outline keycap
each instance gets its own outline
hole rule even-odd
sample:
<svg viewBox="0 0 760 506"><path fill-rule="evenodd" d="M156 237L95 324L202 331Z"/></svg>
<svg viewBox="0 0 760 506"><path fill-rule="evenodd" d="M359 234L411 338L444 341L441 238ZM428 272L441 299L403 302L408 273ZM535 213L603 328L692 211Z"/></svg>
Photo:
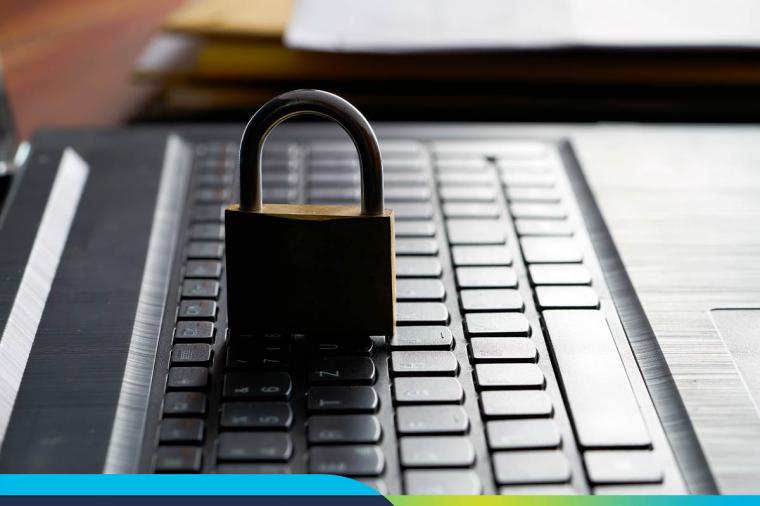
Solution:
<svg viewBox="0 0 760 506"><path fill-rule="evenodd" d="M183 300L180 304L178 312L178 319L201 319L212 320L216 318L217 310L217 305L216 301L210 300Z"/></svg>
<svg viewBox="0 0 760 506"><path fill-rule="evenodd" d="M531 332L531 327L529 322L523 313L469 313L465 315L465 327L468 335L473 336L529 336Z"/></svg>
<svg viewBox="0 0 760 506"><path fill-rule="evenodd" d="M311 187L308 191L308 201L313 204L343 204L350 205L359 201L361 196L359 188L351 187L334 187Z"/></svg>
<svg viewBox="0 0 760 506"><path fill-rule="evenodd" d="M228 348L225 366L227 370L242 370L265 371L281 371L287 369L290 364L287 355L277 354L269 355L258 352L252 355L245 352L245 346L233 345ZM233 350L237 350L241 353L233 353Z"/></svg>
<svg viewBox="0 0 760 506"><path fill-rule="evenodd" d="M191 220L194 222L220 222L224 221L224 205L196 205L191 208ZM222 183L226 179L232 179L232 175L216 175L211 174L203 176L208 182L214 179Z"/></svg>
<svg viewBox="0 0 760 506"><path fill-rule="evenodd" d="M595 309L599 307L599 298L596 292L593 288L586 286L538 286L535 290L536 299L540 309Z"/></svg>
<svg viewBox="0 0 760 506"><path fill-rule="evenodd" d="M388 489L386 484L383 480L370 478L361 478L356 480L372 488L376 491L381 495L388 495Z"/></svg>
<svg viewBox="0 0 760 506"><path fill-rule="evenodd" d="M493 450L511 450L553 448L559 447L561 440L560 432L555 421L550 419L530 419L528 420L499 420L487 422L486 431L489 448Z"/></svg>
<svg viewBox="0 0 760 506"><path fill-rule="evenodd" d="M198 174L198 185L202 188L217 188L221 186L231 185L235 178L231 173L219 172L205 172ZM222 206L209 204L201 204L194 207L217 207L221 210Z"/></svg>
<svg viewBox="0 0 760 506"><path fill-rule="evenodd" d="M191 225L188 235L190 239L197 240L224 240L224 228L221 224L201 223Z"/></svg>
<svg viewBox="0 0 760 506"><path fill-rule="evenodd" d="M499 495L506 495L515 496L524 495L540 496L561 495L576 495L577 492L570 485L564 484L566 485L520 485L499 487Z"/></svg>
<svg viewBox="0 0 760 506"><path fill-rule="evenodd" d="M427 186L419 186L390 186L385 188L384 191L385 200L390 203L397 202L424 202L429 200L431 196L431 189Z"/></svg>
<svg viewBox="0 0 760 506"><path fill-rule="evenodd" d="M197 341L213 341L215 334L215 327L212 322L200 321L179 321L175 327L174 336L176 340Z"/></svg>
<svg viewBox="0 0 760 506"><path fill-rule="evenodd" d="M208 367L171 367L167 379L167 388L172 389L202 389L206 387L208 383Z"/></svg>
<svg viewBox="0 0 760 506"><path fill-rule="evenodd" d="M367 336L352 336L348 338L336 338L311 336L309 339L309 347L314 355L326 355L347 356L364 355L368 356L372 354L374 346L372 339Z"/></svg>
<svg viewBox="0 0 760 506"><path fill-rule="evenodd" d="M292 472L291 468L287 465L283 464L273 464L265 463L254 464L246 463L227 463L218 465L216 471L219 474L291 474Z"/></svg>
<svg viewBox="0 0 760 506"><path fill-rule="evenodd" d="M460 291L460 301L462 309L466 312L487 311L522 311L524 307L523 298L517 290L507 289L487 289L483 290L468 289Z"/></svg>
<svg viewBox="0 0 760 506"><path fill-rule="evenodd" d="M270 430L279 429L287 430L292 426L293 414L290 404L285 402L227 402L222 405L221 418L221 427L229 429L266 429Z"/></svg>
<svg viewBox="0 0 760 506"><path fill-rule="evenodd" d="M185 276L187 278L198 278L219 279L222 271L222 265L221 261L211 260L191 260L186 263Z"/></svg>
<svg viewBox="0 0 760 506"><path fill-rule="evenodd" d="M219 241L191 241L188 246L187 251L187 257L190 259L213 259L218 260L222 259L224 252L224 243Z"/></svg>
<svg viewBox="0 0 760 506"><path fill-rule="evenodd" d="M383 472L385 464L383 455L379 447L372 445L355 445L351 446L315 446L309 450L309 473L336 474L344 476L378 476Z"/></svg>
<svg viewBox="0 0 760 506"><path fill-rule="evenodd" d="M397 433L406 435L443 434L449 434L466 433L469 429L469 418L463 407L456 405L427 405L425 406L399 406L396 411L396 421Z"/></svg>
<svg viewBox="0 0 760 506"><path fill-rule="evenodd" d="M492 185L495 181L494 173L489 171L476 172L465 170L458 171L453 169L441 171L437 175L437 179L440 184L445 185L460 185L483 186L487 186Z"/></svg>
<svg viewBox="0 0 760 506"><path fill-rule="evenodd" d="M380 144L383 155L384 168L387 168L391 172L397 172L406 173L412 171L423 171L428 165L425 159L421 157L422 149L419 143L408 141L387 141Z"/></svg>
<svg viewBox="0 0 760 506"><path fill-rule="evenodd" d="M552 175L509 172L507 173L502 173L501 178L504 185L508 187L525 187L548 188L553 188L556 184L555 179Z"/></svg>
<svg viewBox="0 0 760 506"><path fill-rule="evenodd" d="M398 404L430 404L453 403L461 403L464 398L464 394L462 386L456 378L446 377L423 377L425 378L413 377L405 378L401 377L393 380L393 389L394 401Z"/></svg>
<svg viewBox="0 0 760 506"><path fill-rule="evenodd" d="M624 484L620 485L609 485L593 486L593 495L600 495L621 496L630 495L648 496L663 495L671 495L673 491L669 491L668 487L661 484Z"/></svg>
<svg viewBox="0 0 760 506"><path fill-rule="evenodd" d="M159 438L160 443L168 444L183 443L202 443L204 435L204 420L188 418L170 418L160 421Z"/></svg>
<svg viewBox="0 0 760 506"><path fill-rule="evenodd" d="M184 280L182 287L181 294L183 298L199 298L214 299L218 298L220 291L220 285L218 281L212 280L194 279Z"/></svg>
<svg viewBox="0 0 760 506"><path fill-rule="evenodd" d="M423 437L403 437L399 439L399 454L402 467L421 467L425 468L448 467L469 467L475 462L475 452L472 444L467 436L443 436Z"/></svg>
<svg viewBox="0 0 760 506"><path fill-rule="evenodd" d="M482 493L482 484L477 474L471 470L412 470L404 472L404 493L410 495L476 495Z"/></svg>
<svg viewBox="0 0 760 506"><path fill-rule="evenodd" d="M372 413L378 410L379 403L379 399L377 394L373 388L368 386L317 386L309 388L307 398L307 404L309 412L343 412Z"/></svg>
<svg viewBox="0 0 760 506"><path fill-rule="evenodd" d="M299 172L289 170L285 170L270 171L264 170L262 176L262 180L264 188L275 187L284 187L297 185L299 181Z"/></svg>
<svg viewBox="0 0 760 506"><path fill-rule="evenodd" d="M442 267L440 263L436 258L418 257L401 257L396 259L396 278L440 277L442 271Z"/></svg>
<svg viewBox="0 0 760 506"><path fill-rule="evenodd" d="M507 199L511 202L536 202L555 203L561 201L560 192L553 188L510 187L509 187L507 187Z"/></svg>
<svg viewBox="0 0 760 506"><path fill-rule="evenodd" d="M224 375L223 394L225 398L257 399L262 400L289 400L292 388L292 382L289 374L284 372L273 371L271 372L229 373Z"/></svg>
<svg viewBox="0 0 760 506"><path fill-rule="evenodd" d="M543 373L537 365L525 363L501 364L480 363L475 365L475 376L478 387L483 388L540 388L544 386L545 380Z"/></svg>
<svg viewBox="0 0 760 506"><path fill-rule="evenodd" d="M572 416L579 444L584 448L599 448L648 446L651 441L613 337L602 313L597 310L547 310L542 313L546 329L568 404L572 407Z"/></svg>
<svg viewBox="0 0 760 506"><path fill-rule="evenodd" d="M373 384L376 378L376 368L371 358L367 357L322 357L320 358L312 359L309 364L308 375L308 381L313 384L328 383L361 384Z"/></svg>
<svg viewBox="0 0 760 506"><path fill-rule="evenodd" d="M452 258L454 265L459 267L464 266L487 266L512 265L512 256L509 250L506 246L455 246L451 248Z"/></svg>
<svg viewBox="0 0 760 506"><path fill-rule="evenodd" d="M514 219L543 219L560 220L567 218L567 213L564 207L560 204L549 203L517 202L511 202L509 208Z"/></svg>
<svg viewBox="0 0 760 506"><path fill-rule="evenodd" d="M311 172L309 175L309 184L312 186L322 186L333 187L337 186L350 187L357 186L360 182L360 175L358 171L346 172L347 171L338 170L332 171L327 169L323 170L314 170L313 166Z"/></svg>
<svg viewBox="0 0 760 506"><path fill-rule="evenodd" d="M518 285L517 276L514 270L508 267L457 267L456 272L457 283L462 288L514 288Z"/></svg>
<svg viewBox="0 0 760 506"><path fill-rule="evenodd" d="M537 362L538 354L536 347L531 340L519 338L487 337L473 338L470 341L471 356L474 362Z"/></svg>
<svg viewBox="0 0 760 506"><path fill-rule="evenodd" d="M450 219L446 224L449 242L453 245L478 245L505 244L507 236L507 225L502 221L497 219L488 220Z"/></svg>
<svg viewBox="0 0 760 506"><path fill-rule="evenodd" d="M582 253L573 238L557 237L522 237L520 241L525 261L530 264L535 263L574 263L581 262L583 258Z"/></svg>
<svg viewBox="0 0 760 506"><path fill-rule="evenodd" d="M432 325L439 324L444 325L448 323L449 315L448 310L445 305L441 303L425 302L398 302L396 306L397 316L396 314L397 325L420 325L427 324Z"/></svg>
<svg viewBox="0 0 760 506"><path fill-rule="evenodd" d="M498 484L509 485L541 483L563 483L568 482L571 476L570 466L564 454L557 450L534 450L530 451L498 452L493 454L492 459L495 479Z"/></svg>
<svg viewBox="0 0 760 506"><path fill-rule="evenodd" d="M591 276L587 269L581 264L535 264L528 267L532 283L535 285L587 285L591 283Z"/></svg>
<svg viewBox="0 0 760 506"><path fill-rule="evenodd" d="M390 344L391 349L395 350L428 349L451 349L453 346L453 336L448 327L442 326L410 326L408 327L397 327L395 334L391 339Z"/></svg>
<svg viewBox="0 0 760 506"><path fill-rule="evenodd" d="M516 219L515 226L518 236L572 236L574 230L571 224L565 220L550 220L528 219Z"/></svg>
<svg viewBox="0 0 760 506"><path fill-rule="evenodd" d="M444 217L449 218L497 218L501 216L501 212L499 206L494 203L475 203L453 202L447 202L442 205Z"/></svg>
<svg viewBox="0 0 760 506"><path fill-rule="evenodd" d="M391 171L384 174L383 180L384 185L391 186L400 185L398 186L409 185L413 185L426 184L428 181L427 175L423 172Z"/></svg>
<svg viewBox="0 0 760 506"><path fill-rule="evenodd" d="M207 364L211 361L212 353L212 349L209 344L201 343L195 343L193 344L177 344L172 348L171 357L171 363L174 365L203 365Z"/></svg>
<svg viewBox="0 0 760 506"><path fill-rule="evenodd" d="M399 375L455 375L458 371L459 365L455 355L449 351L395 351L391 353L390 363L390 367L392 374Z"/></svg>
<svg viewBox="0 0 760 506"><path fill-rule="evenodd" d="M388 206L394 211L394 215L397 220L414 219L425 219L432 218L433 214L433 209L431 204L425 203L417 203L395 202Z"/></svg>
<svg viewBox="0 0 760 506"><path fill-rule="evenodd" d="M497 161L497 165L501 171L534 172L543 173L555 170L559 165L554 158L549 156L549 150L545 148L541 153L533 153L529 155L524 155L520 157L508 156L499 157Z"/></svg>
<svg viewBox="0 0 760 506"><path fill-rule="evenodd" d="M195 191L195 202L203 204L219 204L231 202L231 192L229 189L221 188L211 189L213 188L203 188Z"/></svg>
<svg viewBox="0 0 760 506"><path fill-rule="evenodd" d="M263 198L266 202L277 203L294 203L297 201L299 193L297 188L281 188L263 187Z"/></svg>
<svg viewBox="0 0 760 506"><path fill-rule="evenodd" d="M470 173L482 173L493 174L488 170L488 162L481 152L476 154L471 153L463 153L449 154L437 153L436 162L436 167L440 173L452 171L459 173L465 172Z"/></svg>
<svg viewBox="0 0 760 506"><path fill-rule="evenodd" d="M429 239L396 238L395 241L395 252L397 256L411 256L415 255L428 256L436 255L438 253L439 249L437 241Z"/></svg>
<svg viewBox="0 0 760 506"><path fill-rule="evenodd" d="M434 237L436 232L435 223L431 220L404 220L394 224L394 233L396 238L407 237Z"/></svg>
<svg viewBox="0 0 760 506"><path fill-rule="evenodd" d="M283 462L288 460L293 452L293 445L289 434L278 432L223 432L218 436L217 459L227 461L260 461Z"/></svg>
<svg viewBox="0 0 760 506"><path fill-rule="evenodd" d="M225 359L225 366L227 370L281 371L287 368L289 364L287 351L287 347L276 346L274 350L268 351L272 347L259 343L254 342L248 343L242 343L238 341L228 346Z"/></svg>
<svg viewBox="0 0 760 506"><path fill-rule="evenodd" d="M484 391L480 393L481 409L485 418L536 417L545 417L553 415L553 408L551 399L545 392L537 390L510 390L508 391Z"/></svg>
<svg viewBox="0 0 760 506"><path fill-rule="evenodd" d="M206 395L199 392L170 392L165 395L163 409L164 415L183 415L188 416L205 414L206 410Z"/></svg>
<svg viewBox="0 0 760 506"><path fill-rule="evenodd" d="M154 468L156 472L165 473L194 472L200 472L202 461L202 452L200 448L192 447L159 447L156 453Z"/></svg>
<svg viewBox="0 0 760 506"><path fill-rule="evenodd" d="M439 190L440 198L445 202L491 202L495 200L496 195L496 191L494 187L484 186L460 186L442 185Z"/></svg>
<svg viewBox="0 0 760 506"><path fill-rule="evenodd" d="M653 453L648 450L608 451L597 450L584 452L584 458L589 479L592 484L654 483L660 483L663 479L663 472L661 466Z"/></svg>
<svg viewBox="0 0 760 506"><path fill-rule="evenodd" d="M445 288L442 282L438 280L428 279L399 279L396 283L396 301L443 301L445 297Z"/></svg>
<svg viewBox="0 0 760 506"><path fill-rule="evenodd" d="M321 415L309 417L307 424L307 439L310 444L343 444L376 443L380 440L382 433L381 425L375 415Z"/></svg>
<svg viewBox="0 0 760 506"><path fill-rule="evenodd" d="M556 170L560 165L554 157L550 157L548 151L539 155L527 156L520 158L510 157L512 158L505 157L499 158L496 163L500 170L506 172L518 172L541 173L545 173Z"/></svg>

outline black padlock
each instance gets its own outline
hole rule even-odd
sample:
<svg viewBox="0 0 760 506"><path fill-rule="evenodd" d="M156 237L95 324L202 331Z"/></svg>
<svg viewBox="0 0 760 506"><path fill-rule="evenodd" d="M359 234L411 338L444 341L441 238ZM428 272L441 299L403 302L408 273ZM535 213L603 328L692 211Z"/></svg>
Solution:
<svg viewBox="0 0 760 506"><path fill-rule="evenodd" d="M296 90L276 97L257 111L246 126L240 146L240 203L229 206L225 211L228 324L233 335L258 335L267 333L337 335L393 335L395 323L395 265L393 212L383 206L383 168L378 142L368 122L356 108L338 96L319 90ZM344 206L262 204L262 150L268 134L282 121L301 114L317 115L337 122L353 140L360 158L362 207Z"/></svg>

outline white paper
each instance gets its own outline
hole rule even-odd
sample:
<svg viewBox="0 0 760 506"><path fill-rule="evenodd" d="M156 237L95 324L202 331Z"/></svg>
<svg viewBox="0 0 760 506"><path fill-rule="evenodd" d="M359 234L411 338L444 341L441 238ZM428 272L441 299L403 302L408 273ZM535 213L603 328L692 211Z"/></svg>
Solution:
<svg viewBox="0 0 760 506"><path fill-rule="evenodd" d="M292 48L338 52L406 52L533 49L573 47L627 47L636 48L659 47L760 47L760 0L298 0L285 34L285 44Z"/></svg>

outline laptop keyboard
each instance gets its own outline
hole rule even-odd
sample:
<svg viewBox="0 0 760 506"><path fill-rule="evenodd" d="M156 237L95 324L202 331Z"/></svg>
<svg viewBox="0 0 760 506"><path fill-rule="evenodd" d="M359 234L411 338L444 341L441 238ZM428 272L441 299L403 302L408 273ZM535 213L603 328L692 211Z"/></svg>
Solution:
<svg viewBox="0 0 760 506"><path fill-rule="evenodd" d="M397 331L393 337L358 336L348 341L311 339L307 336L264 335L256 339L231 337L226 330L223 208L233 199L237 152L236 143L198 144L175 295L166 314L177 317L156 364L152 418L146 427L151 470L156 472L325 473L355 477L385 493L426 494L531 493L587 493L605 485L646 485L646 492L657 491L666 479L662 453L654 443L633 391L603 309L611 306L585 231L555 143L512 141L482 145L478 143L389 141L381 144L384 159L386 207L394 208L397 262ZM269 203L359 204L359 165L351 143L332 142L267 144L264 155L264 199Z"/></svg>

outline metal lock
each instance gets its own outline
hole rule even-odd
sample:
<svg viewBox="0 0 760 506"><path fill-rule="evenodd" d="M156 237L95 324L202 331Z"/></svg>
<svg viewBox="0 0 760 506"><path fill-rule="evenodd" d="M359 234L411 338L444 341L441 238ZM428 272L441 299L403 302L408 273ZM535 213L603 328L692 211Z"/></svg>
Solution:
<svg viewBox="0 0 760 506"><path fill-rule="evenodd" d="M393 335L395 323L395 265L393 212L383 206L383 168L378 142L368 122L356 108L338 96L319 90L297 90L280 95L262 106L250 120L243 134L240 150L240 203L229 206L225 211L228 324L233 335L255 335L264 333L339 335ZM337 122L350 136L360 155L362 209L352 206L263 204L262 199L262 148L269 133L279 124L289 118L304 114L317 115Z"/></svg>

